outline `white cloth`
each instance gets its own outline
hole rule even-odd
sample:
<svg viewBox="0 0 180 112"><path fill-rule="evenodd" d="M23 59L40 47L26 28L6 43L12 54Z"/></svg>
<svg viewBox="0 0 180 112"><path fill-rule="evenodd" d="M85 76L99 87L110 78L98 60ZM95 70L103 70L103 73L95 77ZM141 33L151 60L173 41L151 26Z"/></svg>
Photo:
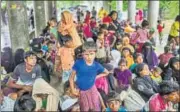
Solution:
<svg viewBox="0 0 180 112"><path fill-rule="evenodd" d="M121 58L121 56L120 52L116 50L112 50L111 53L112 58L114 58L110 61L109 65L110 64L114 67L112 68L117 68L118 66L118 64Z"/></svg>
<svg viewBox="0 0 180 112"><path fill-rule="evenodd" d="M33 86L32 96L33 98L36 102L36 109L35 109L36 111L40 109L42 105L42 99L39 98L35 95L40 94L48 94L47 99L47 104L46 111L57 111L58 109L59 98L59 94L57 90L51 87L46 81L41 78L38 78L35 82Z"/></svg>
<svg viewBox="0 0 180 112"><path fill-rule="evenodd" d="M122 91L120 95L121 102L122 101L124 101L124 105L127 110L128 111L141 110L146 103L145 102L139 94L130 88L126 91Z"/></svg>
<svg viewBox="0 0 180 112"><path fill-rule="evenodd" d="M15 101L8 97L4 96L4 100L2 104L1 105L1 111L13 111L14 107Z"/></svg>

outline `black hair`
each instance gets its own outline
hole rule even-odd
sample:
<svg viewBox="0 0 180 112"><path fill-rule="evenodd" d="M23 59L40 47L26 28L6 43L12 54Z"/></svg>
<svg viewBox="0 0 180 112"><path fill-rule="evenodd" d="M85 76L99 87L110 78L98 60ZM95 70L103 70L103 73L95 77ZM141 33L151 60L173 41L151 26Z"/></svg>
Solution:
<svg viewBox="0 0 180 112"><path fill-rule="evenodd" d="M139 77L140 77L140 73L144 68L145 65L148 65L144 63L141 63L137 65L135 69L135 74Z"/></svg>
<svg viewBox="0 0 180 112"><path fill-rule="evenodd" d="M180 15L177 15L175 21L179 21L180 23Z"/></svg>
<svg viewBox="0 0 180 112"><path fill-rule="evenodd" d="M35 53L31 51L28 51L24 53L24 59L28 59L26 58L32 56L30 55L36 56L36 54Z"/></svg>
<svg viewBox="0 0 180 112"><path fill-rule="evenodd" d="M140 25L143 27L145 27L149 25L149 22L147 20L143 20L142 24Z"/></svg>
<svg viewBox="0 0 180 112"><path fill-rule="evenodd" d="M50 21L57 22L57 19L53 17L50 19Z"/></svg>
<svg viewBox="0 0 180 112"><path fill-rule="evenodd" d="M140 56L142 56L142 59L144 57L142 53L135 53L134 52L133 57L135 60Z"/></svg>
<svg viewBox="0 0 180 112"><path fill-rule="evenodd" d="M165 46L164 48L164 52L167 53L171 51L171 50L170 46Z"/></svg>
<svg viewBox="0 0 180 112"><path fill-rule="evenodd" d="M159 24L161 21L162 20L158 20L157 23Z"/></svg>
<svg viewBox="0 0 180 112"><path fill-rule="evenodd" d="M17 66L19 64L24 62L24 51L25 53L24 49L20 48L21 49L17 49L15 53L14 58L15 66Z"/></svg>
<svg viewBox="0 0 180 112"><path fill-rule="evenodd" d="M1 55L1 67L2 65L5 69L7 73L13 72L14 68L15 68L14 63L14 58L12 50L10 47L6 47L2 49L4 50L3 51Z"/></svg>
<svg viewBox="0 0 180 112"><path fill-rule="evenodd" d="M91 19L95 19L95 17L91 17Z"/></svg>
<svg viewBox="0 0 180 112"><path fill-rule="evenodd" d="M40 65L42 73L41 71L41 75L42 77L46 82L50 83L50 75L49 68L45 61L46 60L44 60L41 58L37 57L37 64Z"/></svg>
<svg viewBox="0 0 180 112"><path fill-rule="evenodd" d="M167 95L172 93L173 92L179 91L180 90L179 87L178 83L177 83L173 81L167 80L162 81L159 85L160 89L160 93L159 91L160 95L164 96L162 95Z"/></svg>
<svg viewBox="0 0 180 112"><path fill-rule="evenodd" d="M125 58L121 58L121 59L118 63L119 67L121 65L119 64L125 63L127 66L127 60Z"/></svg>
<svg viewBox="0 0 180 112"><path fill-rule="evenodd" d="M100 32L97 33L97 36L102 35L104 33L100 31Z"/></svg>
<svg viewBox="0 0 180 112"><path fill-rule="evenodd" d="M15 102L14 106L14 110L15 112L24 111L34 111L36 107L36 103L34 99L33 99L29 93L24 93L23 95L18 98Z"/></svg>
<svg viewBox="0 0 180 112"><path fill-rule="evenodd" d="M130 34L128 33L124 33L122 37L126 37L130 38Z"/></svg>
<svg viewBox="0 0 180 112"><path fill-rule="evenodd" d="M117 11L111 11L109 15L111 18L113 14L116 13L118 14Z"/></svg>
<svg viewBox="0 0 180 112"><path fill-rule="evenodd" d="M125 46L122 50L122 54L124 50L128 50L131 55L133 54L130 48L126 47Z"/></svg>
<svg viewBox="0 0 180 112"><path fill-rule="evenodd" d="M65 37L63 41L64 41L64 43L71 41L72 41L72 37L69 35L65 35Z"/></svg>
<svg viewBox="0 0 180 112"><path fill-rule="evenodd" d="M142 28L138 25L135 27L136 31L140 28Z"/></svg>
<svg viewBox="0 0 180 112"><path fill-rule="evenodd" d="M100 24L100 30L105 29L107 30L108 28L106 24L102 24L101 26Z"/></svg>
<svg viewBox="0 0 180 112"><path fill-rule="evenodd" d="M68 82L67 80L64 84L64 92L68 91L67 90L70 86L69 80Z"/></svg>
<svg viewBox="0 0 180 112"><path fill-rule="evenodd" d="M85 42L82 47L83 52L87 50L92 50L92 49L96 51L97 50L97 46L95 42Z"/></svg>

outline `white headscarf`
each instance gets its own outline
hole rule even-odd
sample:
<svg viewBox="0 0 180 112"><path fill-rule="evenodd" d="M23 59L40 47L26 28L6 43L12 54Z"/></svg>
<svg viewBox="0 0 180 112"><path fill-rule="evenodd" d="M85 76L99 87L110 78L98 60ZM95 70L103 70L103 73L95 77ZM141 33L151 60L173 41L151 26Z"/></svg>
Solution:
<svg viewBox="0 0 180 112"><path fill-rule="evenodd" d="M115 50L113 50L111 51L112 59L109 64L110 64L114 67L112 68L117 68L118 66L119 60L121 59L121 55L119 51Z"/></svg>

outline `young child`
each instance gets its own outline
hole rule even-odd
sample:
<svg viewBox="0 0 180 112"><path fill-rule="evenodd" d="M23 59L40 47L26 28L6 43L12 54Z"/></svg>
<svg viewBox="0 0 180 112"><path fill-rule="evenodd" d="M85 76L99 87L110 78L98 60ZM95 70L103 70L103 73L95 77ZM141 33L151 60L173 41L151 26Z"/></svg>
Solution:
<svg viewBox="0 0 180 112"><path fill-rule="evenodd" d="M43 55L45 55L48 51L48 45L49 39L45 39L42 44L41 50L43 51Z"/></svg>
<svg viewBox="0 0 180 112"><path fill-rule="evenodd" d="M131 45L135 45L136 44L138 40L136 39L137 31L140 30L141 27L140 26L136 26L136 30L132 33L130 37L131 37L130 40Z"/></svg>
<svg viewBox="0 0 180 112"><path fill-rule="evenodd" d="M158 23L157 27L159 35L159 40L161 45L162 43L163 31L163 30L165 26L165 24L162 25L162 21L160 20L158 20L157 23Z"/></svg>
<svg viewBox="0 0 180 112"><path fill-rule="evenodd" d="M146 43L144 42L148 41L149 34L147 29L149 25L149 22L147 20L143 20L143 22L141 24L142 28L137 31L137 34L135 40L140 43Z"/></svg>
<svg viewBox="0 0 180 112"><path fill-rule="evenodd" d="M138 64L143 63L143 55L140 53L135 53L134 55L134 59L135 63L131 65L129 69L130 69L132 73L135 73L135 69Z"/></svg>
<svg viewBox="0 0 180 112"><path fill-rule="evenodd" d="M71 92L75 95L80 95L79 99L80 101L80 105L81 111L88 111L89 109L93 109L96 111L100 111L100 105L99 94L95 85L95 79L97 79L101 77L107 76L109 73L107 70L102 67L102 65L101 65L95 61L94 61L97 48L96 49L96 44L93 42L85 42L83 46L83 58L76 61L73 67L73 70L69 80L70 82ZM79 89L79 93L75 88L75 85L74 80L76 75L77 77L76 84Z"/></svg>
<svg viewBox="0 0 180 112"><path fill-rule="evenodd" d="M90 25L92 30L93 32L94 30L95 29L97 25L95 17L91 17Z"/></svg>
<svg viewBox="0 0 180 112"><path fill-rule="evenodd" d="M155 48L156 44L154 36L155 32L154 28L151 28L149 32L149 40Z"/></svg>
<svg viewBox="0 0 180 112"><path fill-rule="evenodd" d="M124 57L127 61L127 66L129 69L131 65L134 64L134 60L132 54L131 55L131 51L128 47L124 47L122 50L122 57Z"/></svg>
<svg viewBox="0 0 180 112"><path fill-rule="evenodd" d="M159 61L159 67L162 69L164 69L165 65L167 65L169 61L172 57L174 57L173 53L171 53L171 49L170 46L165 46L164 49L164 53L159 55L158 60L159 58L160 63Z"/></svg>
<svg viewBox="0 0 180 112"><path fill-rule="evenodd" d="M49 21L50 29L50 35L52 38L57 40L58 36L57 27L57 20L55 18L51 18Z"/></svg>
<svg viewBox="0 0 180 112"><path fill-rule="evenodd" d="M109 60L111 58L110 53L110 49L113 48L116 41L116 38L113 33L108 32L108 30L106 29L108 29L106 24L104 24L100 26L100 32L103 32L104 34L104 43L106 51L107 57Z"/></svg>
<svg viewBox="0 0 180 112"><path fill-rule="evenodd" d="M117 93L113 91L109 93L107 97L107 101L108 109L107 107L105 111L108 112L114 111L115 112L127 112L127 110L122 106L120 105L122 105L122 101L120 101L120 99L118 95L118 93Z"/></svg>
<svg viewBox="0 0 180 112"><path fill-rule="evenodd" d="M64 40L65 44L65 46L61 47L58 51L57 55L58 57L56 58L59 58L59 66L57 65L58 68L57 68L60 72L62 69L62 81L63 83L67 81L68 80L70 75L72 71L72 67L74 63L74 52L72 44L72 37L71 37L67 35L66 38L66 40Z"/></svg>
<svg viewBox="0 0 180 112"><path fill-rule="evenodd" d="M123 57L119 62L119 68L116 68L114 71L115 78L117 79L118 83L118 87L120 90L124 90L129 89L127 88L131 85L129 84L132 84L132 74L130 70L129 70L127 66L127 62Z"/></svg>
<svg viewBox="0 0 180 112"><path fill-rule="evenodd" d="M162 78L161 75L162 71L161 68L157 67L155 67L152 72L151 78L155 81L155 82L160 83L162 82Z"/></svg>
<svg viewBox="0 0 180 112"><path fill-rule="evenodd" d="M100 33L99 31L97 41L96 40L97 47L96 58L99 63L106 62L106 53L104 43L104 35L101 31Z"/></svg>

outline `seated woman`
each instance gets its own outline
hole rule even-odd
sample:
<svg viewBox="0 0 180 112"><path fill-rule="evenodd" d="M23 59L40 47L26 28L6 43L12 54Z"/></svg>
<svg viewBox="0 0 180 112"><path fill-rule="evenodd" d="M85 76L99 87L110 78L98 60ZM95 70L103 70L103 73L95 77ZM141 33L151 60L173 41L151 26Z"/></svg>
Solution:
<svg viewBox="0 0 180 112"><path fill-rule="evenodd" d="M173 104L175 104L179 102L178 99L179 101L179 95L178 91L180 90L178 84L172 81L163 81L160 85L160 92L152 96L147 103L143 108L143 111L178 111L174 109L173 108Z"/></svg>
<svg viewBox="0 0 180 112"><path fill-rule="evenodd" d="M36 107L35 111L39 110L52 111L57 111L58 109L59 95L58 91L51 87L46 81L41 78L40 78L36 80L33 86L32 95L32 96L36 103Z"/></svg>
<svg viewBox="0 0 180 112"><path fill-rule="evenodd" d="M140 64L138 64L136 68L136 73L138 77L134 80L134 89L141 95L145 102L147 102L152 95L154 95L154 94L159 92L159 87L157 83L151 79L150 74L149 76L150 72L147 64L143 63Z"/></svg>
<svg viewBox="0 0 180 112"><path fill-rule="evenodd" d="M163 79L165 80L169 80L173 79L173 80L178 82L180 85L180 74L179 76L180 70L180 59L178 57L174 57L170 59L169 62L168 66L164 69L163 75Z"/></svg>
<svg viewBox="0 0 180 112"><path fill-rule="evenodd" d="M156 66L158 66L158 58L153 48L151 43L147 42L145 43L144 44L142 49L142 53L144 56L144 62L148 64L146 65L148 65L150 70L151 70Z"/></svg>

